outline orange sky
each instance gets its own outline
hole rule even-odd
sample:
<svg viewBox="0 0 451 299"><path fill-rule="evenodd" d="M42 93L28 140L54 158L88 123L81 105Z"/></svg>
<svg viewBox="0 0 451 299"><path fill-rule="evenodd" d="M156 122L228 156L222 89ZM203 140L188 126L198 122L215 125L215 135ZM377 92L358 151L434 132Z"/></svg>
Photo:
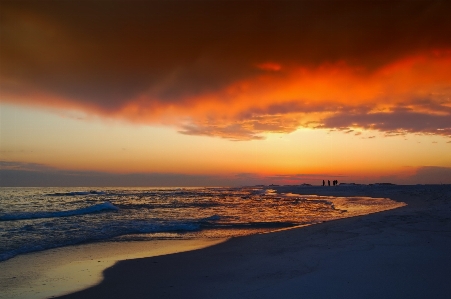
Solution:
<svg viewBox="0 0 451 299"><path fill-rule="evenodd" d="M244 173L262 177L289 175L295 180L306 179L301 175L345 176L352 180L391 179L401 181L406 177L437 170L439 179L451 166L451 25L449 17L451 5L448 1L292 1L139 1L75 2L1 1L0 84L0 106L2 115L1 156L5 171L15 165L21 169L27 165L41 165L55 169L120 173L172 173L227 176Z"/></svg>

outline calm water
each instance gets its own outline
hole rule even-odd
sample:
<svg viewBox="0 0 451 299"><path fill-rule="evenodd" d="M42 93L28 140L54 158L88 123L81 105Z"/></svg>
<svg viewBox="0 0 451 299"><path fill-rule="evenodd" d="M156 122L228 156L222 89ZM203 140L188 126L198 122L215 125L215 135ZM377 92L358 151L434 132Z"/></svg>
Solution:
<svg viewBox="0 0 451 299"><path fill-rule="evenodd" d="M184 239L202 237L212 238L237 236L270 231L282 228L314 223L394 208L400 204L387 199L377 199L357 197L349 198L342 198L288 194L277 194L274 190L261 188L77 188L0 188L0 261L6 260L19 254L88 242L169 239Z"/></svg>

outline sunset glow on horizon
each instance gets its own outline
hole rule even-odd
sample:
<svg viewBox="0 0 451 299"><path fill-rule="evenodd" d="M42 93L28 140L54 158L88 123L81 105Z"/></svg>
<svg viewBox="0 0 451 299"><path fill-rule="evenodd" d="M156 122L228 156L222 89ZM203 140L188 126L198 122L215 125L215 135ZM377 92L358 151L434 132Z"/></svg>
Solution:
<svg viewBox="0 0 451 299"><path fill-rule="evenodd" d="M446 1L363 1L193 1L108 1L104 2L10 1L1 0L0 85L0 157L1 185L39 185L32 175L64 176L70 185L70 177L89 176L100 185L117 184L110 175L150 175L148 185L167 185L188 186L319 183L323 179L337 179L341 182L451 183L451 4Z"/></svg>

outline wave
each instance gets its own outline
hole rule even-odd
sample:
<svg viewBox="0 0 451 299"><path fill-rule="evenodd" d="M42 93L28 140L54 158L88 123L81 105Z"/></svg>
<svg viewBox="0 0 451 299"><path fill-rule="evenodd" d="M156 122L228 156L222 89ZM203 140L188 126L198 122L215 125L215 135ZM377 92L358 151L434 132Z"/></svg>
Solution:
<svg viewBox="0 0 451 299"><path fill-rule="evenodd" d="M116 223L118 222L109 223L91 232L91 234L65 234L64 237L58 240L53 239L43 240L37 240L36 243L25 244L17 248L2 250L0 245L0 262L10 259L18 255L33 252L55 248L80 244L103 241L107 241L120 236L129 235L168 232L187 232L200 230L200 224L193 222L176 222L158 223L143 221L131 221L124 223Z"/></svg>
<svg viewBox="0 0 451 299"><path fill-rule="evenodd" d="M105 202L100 204L96 204L88 207L78 209L62 211L54 211L32 212L23 212L6 214L0 215L0 221L9 221L31 219L48 218L65 217L81 215L101 212L106 211L117 211L120 209L109 202Z"/></svg>
<svg viewBox="0 0 451 299"><path fill-rule="evenodd" d="M209 216L209 217L179 221L165 222L140 220L118 221L110 221L93 229L89 227L85 230L79 232L75 231L70 234L62 234L61 237L46 239L40 239L33 243L23 242L22 246L14 248L0 248L0 262L21 254L45 250L58 247L69 246L78 244L112 240L117 237L170 232L186 233L206 229L241 229L276 228L289 227L297 224L290 222L265 222L235 223L221 222L221 220L228 217L222 217L216 214ZM0 220L11 220L41 218L70 216L102 211L110 209L115 210L118 208L106 201L105 203L92 206L86 208L69 211L32 213L26 213L11 215L4 215L0 216ZM50 231L54 228L48 228ZM24 229L28 228L27 224Z"/></svg>

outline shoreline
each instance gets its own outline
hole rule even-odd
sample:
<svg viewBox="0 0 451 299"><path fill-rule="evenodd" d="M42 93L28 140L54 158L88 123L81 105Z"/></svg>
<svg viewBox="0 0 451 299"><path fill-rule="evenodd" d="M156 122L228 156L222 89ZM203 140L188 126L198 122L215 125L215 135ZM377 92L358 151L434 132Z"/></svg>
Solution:
<svg viewBox="0 0 451 299"><path fill-rule="evenodd" d="M370 190L366 187L343 190L333 190L336 196L355 195L386 197L407 203L406 207L358 217L335 220L315 225L272 233L233 238L218 245L182 253L119 262L104 271L104 280L98 285L60 298L202 298L417 298L448 298L451 291L449 281L451 274L451 188L448 184L435 186L405 186L387 187ZM311 188L279 187L280 192L285 191L311 192Z"/></svg>
<svg viewBox="0 0 451 299"><path fill-rule="evenodd" d="M394 298L405 297L403 291L410 289L411 298L423 298L415 287L422 284L420 279L402 279L403 286L398 289L392 285L387 294L374 291L397 280L390 273L400 269L400 265L411 270L420 267L423 272L431 274L435 282L436 298L447 298L445 291L451 292L451 288L439 281L451 279L451 259L446 256L451 249L451 207L451 185L401 186L375 187L363 185L348 187L321 187L269 186L281 193L313 194L329 196L358 196L385 197L408 203L404 207L363 216L339 219L317 224L267 233L233 238L219 244L202 249L179 253L181 244L175 245L172 252L167 250L158 254L148 254L153 249L143 243L178 242L178 240L160 241L138 241L135 248L129 248L126 255L110 252L109 242L74 246L68 248L91 248L101 262L86 259L87 252L83 250L85 264L78 262L78 269L73 267L74 258L63 255L68 251L67 247L26 255L24 257L47 253L52 257L52 251L61 251L63 256L51 262L59 267L49 267L54 277L66 273L66 279L59 279L58 291L44 292L52 289L50 283L42 284L46 277L41 275L40 284L35 283L34 287L43 296L17 296L8 296L3 298L46 298L57 295L68 294L59 298L140 298L144 297L167 298L272 298L276 297L297 298L302 295L308 298L341 297L352 298ZM389 276L382 279L381 273L373 273L383 256L391 256ZM82 284L74 284L73 278L67 279L67 272L75 272L88 279ZM349 290L349 283L370 275L375 282L362 281L360 288L356 288L356 281ZM433 237L424 235L423 225L434 227ZM429 263L419 263L415 266L414 260L421 261L425 253L430 255ZM34 262L43 267L49 266L45 257ZM199 245L197 240L180 240L180 242L193 241L191 249ZM106 267L103 282L98 274ZM333 291L324 293L324 286L332 287ZM437 267L442 275L434 275L435 271L432 266ZM432 286L421 288L433 294ZM417 243L412 241L425 238L431 240ZM412 245L412 249L403 256L402 252ZM94 281L90 275L96 272L98 276ZM99 245L105 246L103 250L94 247ZM368 290L379 295L372 297ZM357 260L364 264L359 268ZM4 279L5 284L14 281ZM2 291L0 297L9 294ZM116 246L125 246L122 241ZM410 277L411 271L404 271ZM435 215L437 220L429 219ZM430 283L431 279L423 278ZM348 282L343 281L348 276Z"/></svg>
<svg viewBox="0 0 451 299"><path fill-rule="evenodd" d="M14 298L29 299L50 298L88 288L102 282L102 271L114 265L117 261L141 258L176 253L208 247L225 241L225 239L196 239L194 240L166 240L144 241L114 242L103 242L83 244L72 246L68 246L20 255L0 263L0 299Z"/></svg>

